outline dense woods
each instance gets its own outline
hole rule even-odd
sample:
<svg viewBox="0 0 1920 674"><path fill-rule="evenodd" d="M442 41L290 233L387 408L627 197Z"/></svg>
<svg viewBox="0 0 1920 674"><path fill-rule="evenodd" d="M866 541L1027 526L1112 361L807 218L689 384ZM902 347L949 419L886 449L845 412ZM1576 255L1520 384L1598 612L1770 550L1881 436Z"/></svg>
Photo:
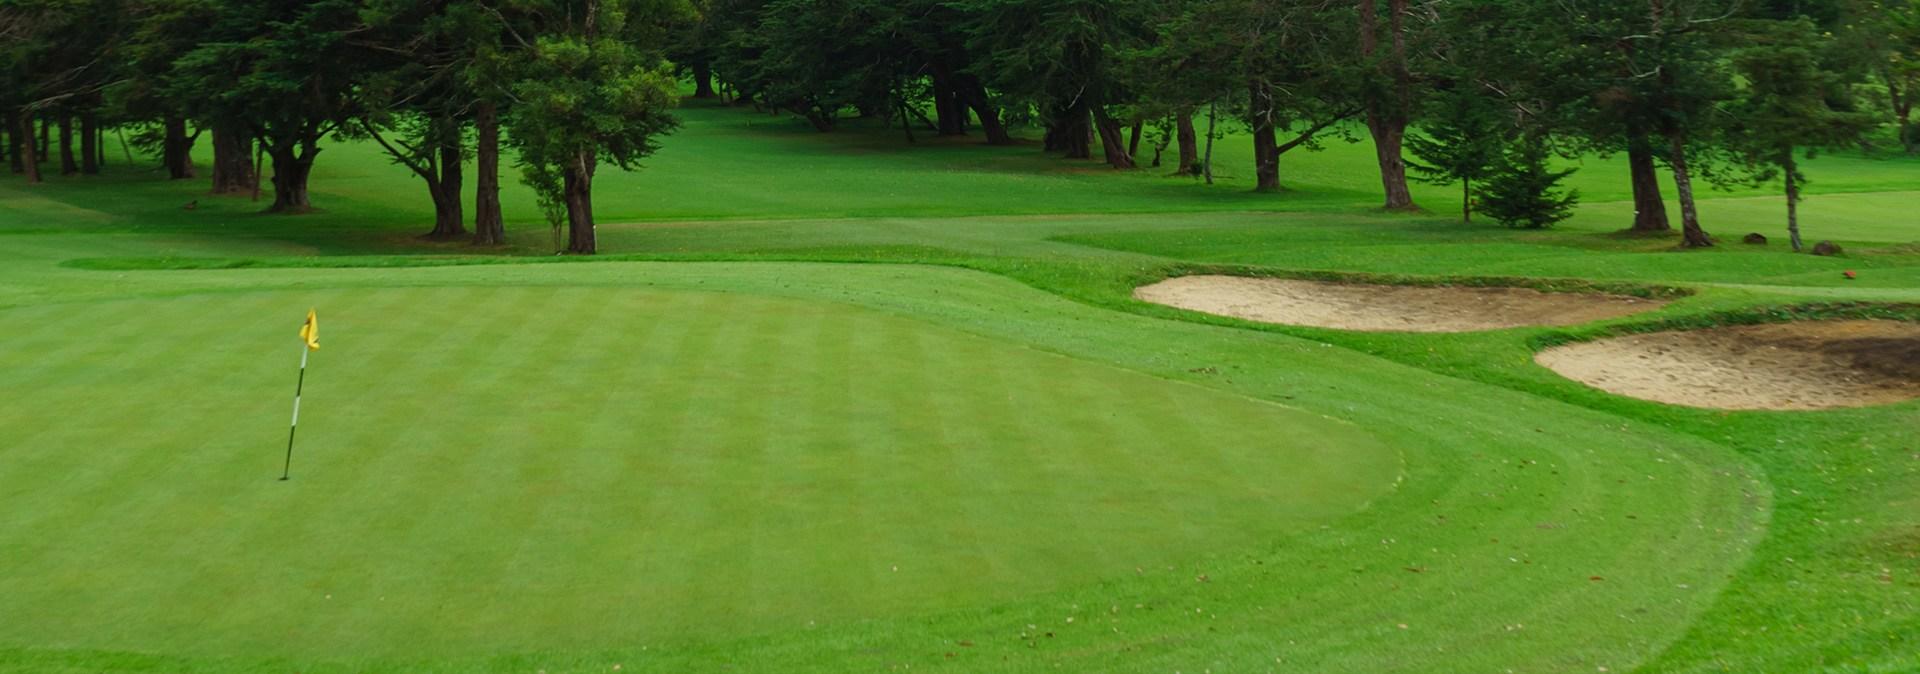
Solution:
<svg viewBox="0 0 1920 674"><path fill-rule="evenodd" d="M498 189L503 158L536 191L564 251L594 253L592 190L598 169L634 169L677 127L671 109L682 94L794 117L826 134L855 117L897 129L904 144L927 134L1015 145L1121 169L1209 176L1213 143L1231 136L1253 142L1255 190L1283 190L1287 155L1329 142L1369 142L1376 151L1383 209L1417 211L1408 179L1459 185L1469 220L1475 203L1508 226L1544 227L1565 216L1575 196L1560 188L1553 156L1625 155L1636 208L1627 230L1670 236L1667 199L1677 200L1682 245L1714 244L1694 202L1703 185L1779 180L1797 248L1797 209L1809 152L1835 150L1888 154L1920 152L1912 111L1920 76L1920 3L1913 0L988 0L5 0L0 3L0 99L9 165L22 181L100 172L108 133L126 138L168 180L209 180L209 193L261 197L267 211L296 214L314 207L308 179L331 139L373 142L418 179L436 214L428 238L494 245L504 241ZM211 148L211 166L195 166L193 148ZM463 204L468 179L479 194Z"/></svg>

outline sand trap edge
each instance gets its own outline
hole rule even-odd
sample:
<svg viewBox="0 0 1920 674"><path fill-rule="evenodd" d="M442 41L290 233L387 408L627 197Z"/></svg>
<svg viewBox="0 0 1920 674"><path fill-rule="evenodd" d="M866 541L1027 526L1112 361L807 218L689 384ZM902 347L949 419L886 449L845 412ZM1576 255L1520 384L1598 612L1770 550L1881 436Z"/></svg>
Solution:
<svg viewBox="0 0 1920 674"><path fill-rule="evenodd" d="M1807 411L1879 406L1920 399L1920 320L1840 317L1674 329L1609 336L1552 346L1534 353L1534 362L1570 380L1612 394L1666 404L1703 409L1745 411Z"/></svg>
<svg viewBox="0 0 1920 674"><path fill-rule="evenodd" d="M1270 324L1371 332L1457 333L1530 327L1578 325L1657 310L1673 300L1668 298L1645 298L1601 291L1552 291L1520 286L1483 284L1405 284L1202 273L1171 277L1133 289L1136 300L1179 309Z"/></svg>

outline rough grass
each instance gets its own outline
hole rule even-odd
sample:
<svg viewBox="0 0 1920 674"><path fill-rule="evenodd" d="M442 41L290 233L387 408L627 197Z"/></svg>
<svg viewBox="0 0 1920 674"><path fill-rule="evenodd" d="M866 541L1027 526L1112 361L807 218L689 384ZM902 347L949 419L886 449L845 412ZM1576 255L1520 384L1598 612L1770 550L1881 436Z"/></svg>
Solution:
<svg viewBox="0 0 1920 674"><path fill-rule="evenodd" d="M246 200L193 198L200 188L130 171L31 188L0 183L0 484L0 549L28 554L2 567L0 620L0 668L22 671L602 671L941 669L952 671L1898 671L1920 667L1920 403L1808 413L1717 413L1622 399L1563 380L1531 362L1534 348L1561 335L1707 322L1769 306L1917 300L1912 226L1886 218L1878 190L1911 188L1914 162L1823 156L1810 166L1821 192L1807 212L1853 253L1837 260L1728 246L1706 253L1673 253L1671 240L1615 238L1620 206L1594 202L1563 229L1530 234L1449 222L1448 188L1418 192L1436 216L1374 215L1364 146L1283 158L1294 192L1253 196L1232 176L1220 186L1067 165L1028 149L905 143L879 130L822 136L746 112L701 109L646 172L601 181L602 261L542 265L546 234L520 191L508 194L514 246L502 253L412 241L431 216L415 184L360 145L331 146L316 174L316 215L260 216ZM1213 264L1275 274L1384 274L1415 282L1499 276L1557 289L1675 287L1696 291L1660 311L1594 326L1450 335L1359 334L1252 324L1135 303L1128 293L1140 278ZM273 484L297 319L313 303L327 316L294 484ZM1756 191L1702 207L1723 239L1758 228L1766 197ZM1625 198L1619 166L1595 159L1578 179L1590 200ZM708 452L672 452L670 433ZM960 524L977 527L973 546L955 542ZM933 566L885 562L913 551Z"/></svg>

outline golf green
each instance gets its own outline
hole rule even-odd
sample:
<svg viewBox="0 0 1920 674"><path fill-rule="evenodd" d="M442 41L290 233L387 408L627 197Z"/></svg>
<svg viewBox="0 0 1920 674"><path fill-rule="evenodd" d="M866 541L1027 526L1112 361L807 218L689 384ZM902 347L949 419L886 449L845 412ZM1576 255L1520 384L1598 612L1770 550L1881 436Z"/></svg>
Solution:
<svg viewBox="0 0 1920 674"><path fill-rule="evenodd" d="M1192 559L1198 550L1243 549L1359 510L1401 478L1401 454L1352 425L1251 398L1084 361L852 305L734 293L571 287L473 286L203 293L157 298L26 306L0 311L0 426L10 430L0 447L0 546L9 556L0 584L0 615L35 617L9 624L8 645L243 657L404 657L632 647L654 640L717 639L1002 602ZM291 482L277 482L298 353L293 333L308 306L320 307L322 349L312 359Z"/></svg>

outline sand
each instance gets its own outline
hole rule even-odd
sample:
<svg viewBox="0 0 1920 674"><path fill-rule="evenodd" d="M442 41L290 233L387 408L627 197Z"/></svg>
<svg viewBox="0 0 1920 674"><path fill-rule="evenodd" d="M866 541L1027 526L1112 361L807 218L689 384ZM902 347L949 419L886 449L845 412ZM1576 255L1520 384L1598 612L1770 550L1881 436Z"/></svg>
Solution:
<svg viewBox="0 0 1920 674"><path fill-rule="evenodd" d="M1809 410L1876 405L1920 398L1920 323L1870 320L1783 323L1632 335L1558 347L1538 353L1535 361L1570 378L1611 393L1677 405L1728 410Z"/></svg>
<svg viewBox="0 0 1920 674"><path fill-rule="evenodd" d="M1465 332L1541 325L1566 326L1619 317L1659 308L1667 302L1616 295L1592 293L1552 293L1520 288L1452 287L1346 284L1299 280L1210 275L1179 277L1136 289L1136 299L1190 310L1262 322L1360 331Z"/></svg>

